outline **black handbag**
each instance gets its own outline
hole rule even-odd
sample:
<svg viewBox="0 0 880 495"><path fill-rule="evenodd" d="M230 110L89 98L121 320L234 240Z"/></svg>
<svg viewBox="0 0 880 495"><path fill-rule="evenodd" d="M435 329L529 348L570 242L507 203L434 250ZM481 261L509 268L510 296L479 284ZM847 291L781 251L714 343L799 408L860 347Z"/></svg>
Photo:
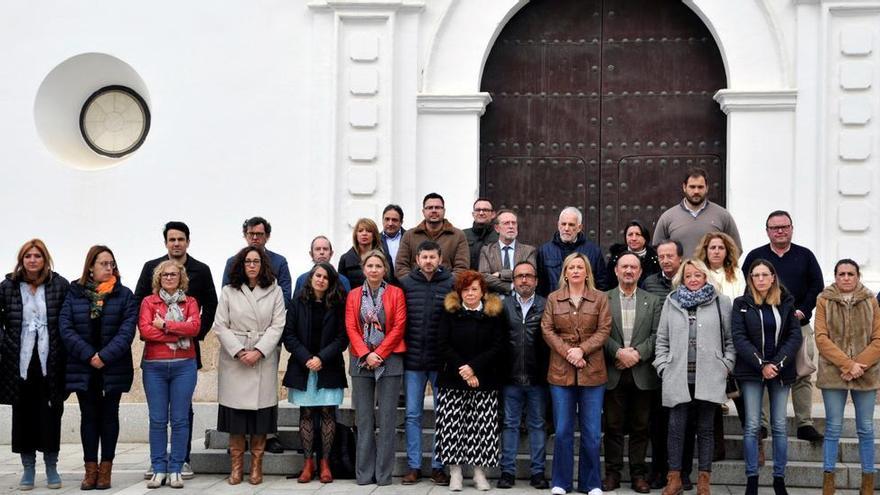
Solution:
<svg viewBox="0 0 880 495"><path fill-rule="evenodd" d="M726 387L725 391L728 398L733 399L739 398L741 396L741 392L739 388L738 383L732 373L728 372L726 379ZM717 311L718 311L720 332L720 341L723 348L724 345L723 320L720 308L720 304L716 296L715 302Z"/></svg>

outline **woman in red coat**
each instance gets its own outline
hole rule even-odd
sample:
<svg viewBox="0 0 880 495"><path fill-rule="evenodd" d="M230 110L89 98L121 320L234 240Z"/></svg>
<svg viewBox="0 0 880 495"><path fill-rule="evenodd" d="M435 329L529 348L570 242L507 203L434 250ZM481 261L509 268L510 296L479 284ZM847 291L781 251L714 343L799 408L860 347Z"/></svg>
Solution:
<svg viewBox="0 0 880 495"><path fill-rule="evenodd" d="M346 306L346 329L350 342L350 374L352 378L352 404L356 412L357 436L356 461L356 480L359 485L373 484L390 486L392 479L392 469L394 464L396 416L397 400L403 376L404 331L406 323L406 308L404 295L401 289L387 284L384 279L388 269L386 258L381 250L372 250L362 256L362 265L366 281L363 286L355 288L348 294ZM378 439L374 433L375 403L378 407L379 428Z"/></svg>

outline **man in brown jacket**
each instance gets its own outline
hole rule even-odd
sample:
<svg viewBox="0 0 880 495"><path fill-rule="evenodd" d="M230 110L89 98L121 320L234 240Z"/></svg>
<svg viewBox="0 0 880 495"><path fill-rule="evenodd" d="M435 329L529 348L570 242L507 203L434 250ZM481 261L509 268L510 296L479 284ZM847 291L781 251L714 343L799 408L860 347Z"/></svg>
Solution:
<svg viewBox="0 0 880 495"><path fill-rule="evenodd" d="M416 264L417 248L420 243L426 240L430 240L436 242L440 245L442 254L441 266L453 274L457 274L469 268L470 258L468 244L463 232L445 219L445 203L443 197L436 193L429 193L424 197L422 213L425 219L415 227L405 232L400 244L396 258L394 262L395 275L399 280L409 273Z"/></svg>

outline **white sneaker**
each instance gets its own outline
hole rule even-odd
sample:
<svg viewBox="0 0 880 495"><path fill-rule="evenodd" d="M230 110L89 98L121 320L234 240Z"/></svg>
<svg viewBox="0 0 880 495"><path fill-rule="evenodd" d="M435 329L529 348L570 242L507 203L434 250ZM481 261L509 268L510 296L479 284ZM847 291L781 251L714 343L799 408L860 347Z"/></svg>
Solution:
<svg viewBox="0 0 880 495"><path fill-rule="evenodd" d="M554 486L551 490L551 494L554 495L564 495L566 494L566 490L562 487Z"/></svg>
<svg viewBox="0 0 880 495"><path fill-rule="evenodd" d="M480 466L474 466L473 478L476 488L480 491L487 491L491 489L491 486L487 480L485 474L483 470Z"/></svg>
<svg viewBox="0 0 880 495"><path fill-rule="evenodd" d="M189 480L194 478L194 473L191 466L189 462L184 462L182 466L180 473L183 480Z"/></svg>
<svg viewBox="0 0 880 495"><path fill-rule="evenodd" d="M147 488L152 489L159 488L165 484L167 475L164 473L154 473L151 478L146 484Z"/></svg>
<svg viewBox="0 0 880 495"><path fill-rule="evenodd" d="M587 495L603 495L603 491L599 488L594 488L589 491Z"/></svg>
<svg viewBox="0 0 880 495"><path fill-rule="evenodd" d="M150 467L145 471L144 475L144 479L146 480L150 480L153 476L153 469L151 464Z"/></svg>
<svg viewBox="0 0 880 495"><path fill-rule="evenodd" d="M461 467L460 465L450 465L449 470L450 474L449 489L451 491L462 491L463 479Z"/></svg>
<svg viewBox="0 0 880 495"><path fill-rule="evenodd" d="M185 487L182 478L181 473L169 473L169 486L172 488L179 489Z"/></svg>

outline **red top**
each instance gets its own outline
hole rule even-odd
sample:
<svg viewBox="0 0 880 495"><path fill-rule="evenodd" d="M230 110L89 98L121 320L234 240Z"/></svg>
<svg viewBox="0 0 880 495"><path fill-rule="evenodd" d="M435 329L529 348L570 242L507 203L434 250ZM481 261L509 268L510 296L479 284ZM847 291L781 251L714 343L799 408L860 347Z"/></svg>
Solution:
<svg viewBox="0 0 880 495"><path fill-rule="evenodd" d="M382 300L383 309L386 321L385 328L385 337L383 341L374 351L383 359L387 359L392 353L402 353L406 351L404 336L407 315L404 293L400 288L392 285L386 285ZM354 289L347 295L346 310L346 329L349 339L351 352L357 357L366 356L370 352L363 339L362 327L359 323L363 286Z"/></svg>
<svg viewBox="0 0 880 495"><path fill-rule="evenodd" d="M164 329L157 329L152 323L157 314L164 319L167 312L167 306L158 295L153 294L143 299L140 309L138 326L140 337L145 343L143 360L155 360L195 358L196 354L194 341L188 349L179 348L175 350L171 349L166 343L175 343L182 337L189 337L194 340L199 333L200 325L200 309L195 298L188 296L180 305L185 318L184 322L165 321Z"/></svg>

